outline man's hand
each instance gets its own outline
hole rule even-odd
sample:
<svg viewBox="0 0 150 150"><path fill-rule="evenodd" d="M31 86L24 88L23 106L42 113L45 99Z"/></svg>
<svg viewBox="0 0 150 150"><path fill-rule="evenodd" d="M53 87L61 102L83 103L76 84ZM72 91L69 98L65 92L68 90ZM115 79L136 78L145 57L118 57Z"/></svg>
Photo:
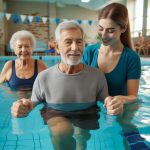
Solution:
<svg viewBox="0 0 150 150"><path fill-rule="evenodd" d="M106 107L107 111L108 114L113 115L117 115L122 113L123 111L124 101L120 96L116 96L112 97L110 96L106 98L104 102L104 107Z"/></svg>
<svg viewBox="0 0 150 150"><path fill-rule="evenodd" d="M27 115L30 111L30 109L31 111L33 107L33 103L28 99L22 98L24 99L17 100L19 101L14 102L11 108L11 114L15 117L23 117Z"/></svg>

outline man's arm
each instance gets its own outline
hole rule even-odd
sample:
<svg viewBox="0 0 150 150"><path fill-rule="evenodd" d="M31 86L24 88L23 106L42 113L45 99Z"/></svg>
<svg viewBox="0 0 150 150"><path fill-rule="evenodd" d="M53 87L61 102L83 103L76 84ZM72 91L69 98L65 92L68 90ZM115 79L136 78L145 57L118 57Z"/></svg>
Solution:
<svg viewBox="0 0 150 150"><path fill-rule="evenodd" d="M11 114L15 117L23 117L28 115L28 114L33 108L35 106L41 101L43 100L42 93L41 95L41 90L39 80L39 75L38 75L35 81L33 86L31 100L29 99L23 98L13 103L12 107L11 108Z"/></svg>
<svg viewBox="0 0 150 150"><path fill-rule="evenodd" d="M24 99L17 100L19 101L14 102L11 108L11 114L15 117L23 117L27 116L29 112L33 109L34 105L33 102L32 102L28 99L22 98Z"/></svg>

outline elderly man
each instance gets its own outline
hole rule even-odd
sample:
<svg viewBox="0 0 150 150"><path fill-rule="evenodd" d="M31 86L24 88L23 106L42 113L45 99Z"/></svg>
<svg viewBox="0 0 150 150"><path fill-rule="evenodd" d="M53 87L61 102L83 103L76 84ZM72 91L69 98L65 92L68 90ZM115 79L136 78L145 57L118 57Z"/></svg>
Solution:
<svg viewBox="0 0 150 150"><path fill-rule="evenodd" d="M56 30L55 34L57 46L58 54L59 52L61 57L61 61L58 65L53 66L39 74L34 84L32 93L31 100L27 99L23 99L19 100L13 104L12 109L12 115L18 117L22 117L27 115L31 111L33 107L40 102L45 101L46 103L46 107L44 107L41 113L44 119L47 123L51 131L53 141L55 149L59 150L60 149L75 149L77 144L73 137L73 126L87 130L92 129L98 128L98 108L96 105L97 100L104 100L108 95L108 91L106 82L104 74L99 70L83 64L81 62L84 47L83 36L83 31L79 24L73 21L67 21L59 24ZM81 130L76 132L85 134Z"/></svg>

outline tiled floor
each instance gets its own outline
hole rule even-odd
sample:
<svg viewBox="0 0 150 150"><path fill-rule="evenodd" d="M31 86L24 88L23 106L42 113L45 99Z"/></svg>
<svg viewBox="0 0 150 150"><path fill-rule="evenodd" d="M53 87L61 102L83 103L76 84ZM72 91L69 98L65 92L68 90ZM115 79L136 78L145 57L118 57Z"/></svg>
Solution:
<svg viewBox="0 0 150 150"><path fill-rule="evenodd" d="M130 148L132 149L130 150L150 150L150 146L147 145L145 139L140 136L139 132L131 132L123 135L126 137L126 138Z"/></svg>
<svg viewBox="0 0 150 150"><path fill-rule="evenodd" d="M52 144L49 136L49 133L44 133L43 135L41 134L34 134L30 135L32 134L27 135L23 134L25 135L9 135L9 134L6 136L1 135L0 138L0 150L53 150Z"/></svg>

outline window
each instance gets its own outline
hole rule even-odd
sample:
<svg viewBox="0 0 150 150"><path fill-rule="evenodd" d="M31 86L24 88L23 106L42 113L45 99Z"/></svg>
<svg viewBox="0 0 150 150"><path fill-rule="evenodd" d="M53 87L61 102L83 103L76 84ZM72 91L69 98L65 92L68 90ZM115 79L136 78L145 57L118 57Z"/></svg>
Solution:
<svg viewBox="0 0 150 150"><path fill-rule="evenodd" d="M138 36L138 32L141 32L143 27L143 8L144 0L132 0L128 1L127 5L129 13L129 17L131 28L132 37L136 37Z"/></svg>
<svg viewBox="0 0 150 150"><path fill-rule="evenodd" d="M144 1L142 0L136 0L135 5L135 12L134 27L134 37L137 37L138 36L138 32L142 31L143 23L143 5Z"/></svg>
<svg viewBox="0 0 150 150"><path fill-rule="evenodd" d="M150 0L148 0L148 4L147 13L147 31L146 35L150 35Z"/></svg>

